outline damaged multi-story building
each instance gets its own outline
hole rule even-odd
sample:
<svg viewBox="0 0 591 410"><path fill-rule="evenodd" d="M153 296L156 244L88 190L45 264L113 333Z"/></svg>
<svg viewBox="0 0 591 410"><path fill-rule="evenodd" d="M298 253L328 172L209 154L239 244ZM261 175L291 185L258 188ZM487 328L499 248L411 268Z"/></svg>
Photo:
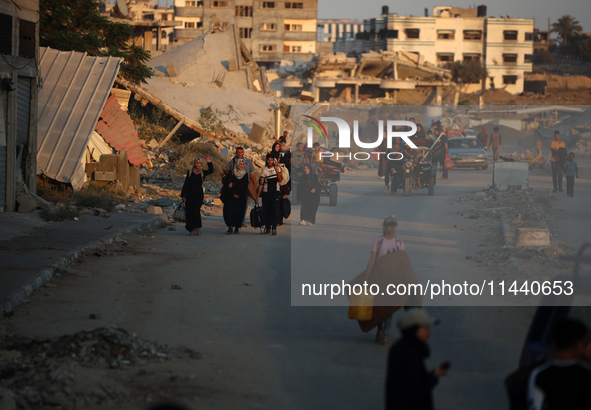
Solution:
<svg viewBox="0 0 591 410"><path fill-rule="evenodd" d="M304 75L307 79L288 78L284 80L284 94L295 96L298 91L311 86L312 96L315 101L328 102L335 100L356 104L367 99L384 98L395 104L400 93L409 92L418 96L421 104L441 104L443 88L451 85L451 74L450 70L423 63L416 54L403 52L369 52L361 55L359 59L352 57L348 57L341 53L320 57L312 64Z"/></svg>
<svg viewBox="0 0 591 410"><path fill-rule="evenodd" d="M318 0L277 1L245 0L174 0L175 20L183 22L180 27L175 27L174 34L174 46L178 46L190 41L202 35L218 22L235 24L242 40L251 53L257 64L270 65L283 60L301 60L308 61L312 59L316 53L316 41Z"/></svg>
<svg viewBox="0 0 591 410"><path fill-rule="evenodd" d="M531 72L534 42L534 19L512 18L508 16L488 17L486 5L475 8L459 8L448 6L435 6L431 16L426 8L424 17L408 16L400 16L395 13L390 13L388 7L384 5L381 17L364 20L363 38L353 41L336 41L335 51L353 55L371 51L384 51L414 53L423 61L440 66L456 61L481 61L488 74L488 79L479 83L467 85L466 91L473 91L491 88L503 88L510 93L519 93L523 91L525 73Z"/></svg>

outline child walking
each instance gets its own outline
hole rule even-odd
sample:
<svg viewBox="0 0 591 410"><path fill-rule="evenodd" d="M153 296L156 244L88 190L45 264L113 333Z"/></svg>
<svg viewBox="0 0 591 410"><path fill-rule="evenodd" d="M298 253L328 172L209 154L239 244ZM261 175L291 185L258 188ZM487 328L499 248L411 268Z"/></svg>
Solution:
<svg viewBox="0 0 591 410"><path fill-rule="evenodd" d="M574 192L574 181L575 177L579 178L577 163L574 161L575 155L572 151L568 156L568 160L564 163L563 167L565 172L566 177L567 189L567 194L569 197L573 197Z"/></svg>

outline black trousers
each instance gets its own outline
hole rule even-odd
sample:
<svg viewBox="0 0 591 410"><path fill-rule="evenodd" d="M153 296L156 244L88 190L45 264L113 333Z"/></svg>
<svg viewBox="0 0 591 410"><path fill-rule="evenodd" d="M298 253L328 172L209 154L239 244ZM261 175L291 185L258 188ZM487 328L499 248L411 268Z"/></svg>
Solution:
<svg viewBox="0 0 591 410"><path fill-rule="evenodd" d="M553 188L555 192L558 188L558 190L562 190L562 164L557 161L551 161L551 165L553 184Z"/></svg>
<svg viewBox="0 0 591 410"><path fill-rule="evenodd" d="M573 197L574 193L574 182L575 176L566 176L566 191L568 196Z"/></svg>
<svg viewBox="0 0 591 410"><path fill-rule="evenodd" d="M266 224L266 228L276 229L277 225L277 218L279 202L279 193L277 192L267 193L269 192L262 192L261 196L262 198L262 205L265 212L267 222Z"/></svg>
<svg viewBox="0 0 591 410"><path fill-rule="evenodd" d="M399 161L389 160L386 168L385 179L385 185L389 186L391 182L391 191L395 193L400 186L403 176L403 164ZM396 171L393 175L392 172L394 170Z"/></svg>

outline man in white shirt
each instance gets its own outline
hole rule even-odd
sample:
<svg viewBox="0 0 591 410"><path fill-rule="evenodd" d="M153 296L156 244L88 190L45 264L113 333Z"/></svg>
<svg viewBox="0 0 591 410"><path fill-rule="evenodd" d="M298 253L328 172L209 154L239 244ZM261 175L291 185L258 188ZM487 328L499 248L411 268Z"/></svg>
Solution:
<svg viewBox="0 0 591 410"><path fill-rule="evenodd" d="M277 216L279 204L279 184L283 179L283 177L276 159L268 154L266 160L266 166L261 172L257 194L255 201L258 206L258 198L262 196L262 205L266 215L266 226L263 233L275 235L277 234Z"/></svg>

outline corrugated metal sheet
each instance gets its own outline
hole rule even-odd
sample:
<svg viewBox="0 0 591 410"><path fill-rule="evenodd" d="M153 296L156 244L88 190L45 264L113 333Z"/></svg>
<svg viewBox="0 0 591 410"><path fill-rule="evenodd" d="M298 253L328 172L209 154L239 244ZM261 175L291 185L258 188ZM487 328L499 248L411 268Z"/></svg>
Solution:
<svg viewBox="0 0 591 410"><path fill-rule="evenodd" d="M72 185L75 190L81 189L84 181L84 166L82 162L89 139L104 106L117 74L121 59L112 57L90 57L85 53L59 51L48 48L40 47L40 71L43 79L42 88L39 92L37 173Z"/></svg>
<svg viewBox="0 0 591 410"><path fill-rule="evenodd" d="M122 110L115 95L112 95L107 101L101 114L101 118L96 125L95 129L104 139L109 144L117 150L127 150L128 160L132 165L140 165L147 161L147 157L141 148L141 143L134 124L129 115Z"/></svg>
<svg viewBox="0 0 591 410"><path fill-rule="evenodd" d="M29 139L30 109L31 101L31 77L18 77L17 97L18 101L17 120L17 143L23 145L27 143Z"/></svg>

